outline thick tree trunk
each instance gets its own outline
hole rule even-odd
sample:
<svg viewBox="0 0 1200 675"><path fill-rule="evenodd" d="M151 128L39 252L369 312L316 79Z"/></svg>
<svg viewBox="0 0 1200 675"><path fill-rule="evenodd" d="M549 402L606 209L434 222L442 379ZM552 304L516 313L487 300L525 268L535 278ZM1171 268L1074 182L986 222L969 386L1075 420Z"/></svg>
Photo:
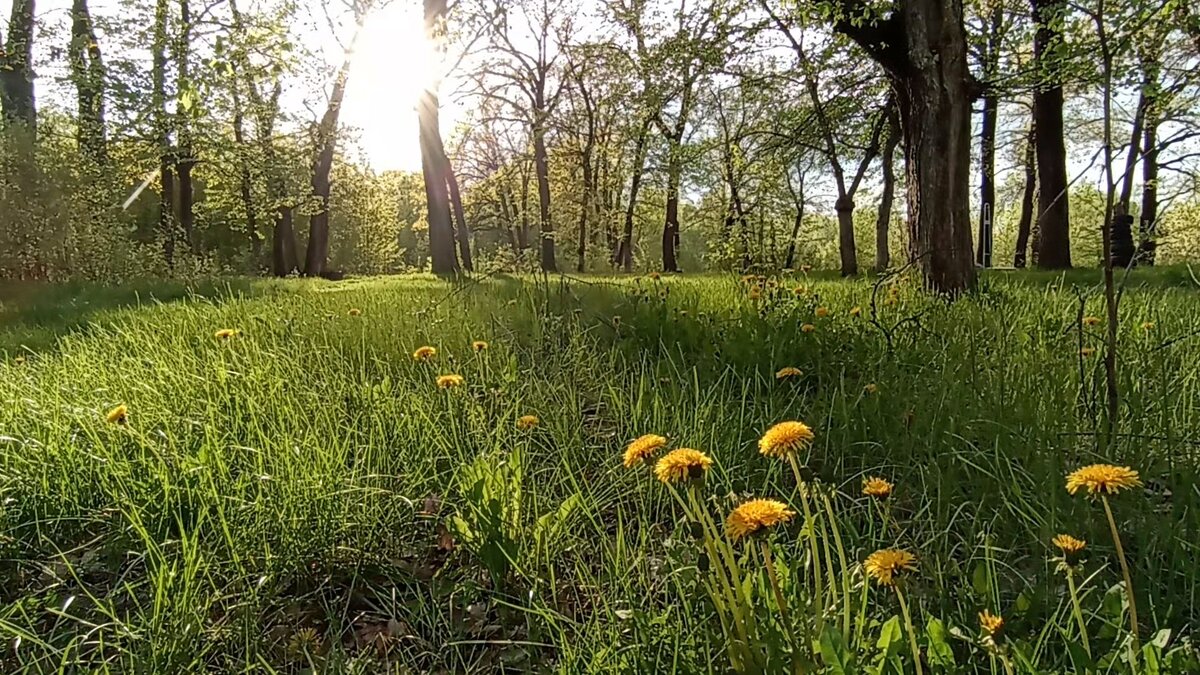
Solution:
<svg viewBox="0 0 1200 675"><path fill-rule="evenodd" d="M1043 76L1033 93L1033 117L1037 132L1035 141L1039 187L1037 229L1037 266L1048 269L1071 268L1069 221L1068 181L1065 145L1063 134L1063 94L1059 58L1055 55L1062 40L1061 33L1055 28L1056 20L1066 10L1063 0L1032 0L1033 18L1037 28L1034 41L1034 58Z"/></svg>
<svg viewBox="0 0 1200 675"><path fill-rule="evenodd" d="M557 272L555 248L555 237L553 223L551 219L551 198L548 173L548 163L547 150L545 144L545 130L539 127L533 130L534 142L534 157L535 173L539 202L539 227L541 266L544 271Z"/></svg>
<svg viewBox="0 0 1200 675"><path fill-rule="evenodd" d="M646 120L642 125L635 143L634 159L630 184L630 191L629 200L626 206L623 228L615 258L617 264L621 265L625 272L632 272L633 264L632 246L635 214L638 196L643 175L650 121Z"/></svg>
<svg viewBox="0 0 1200 675"><path fill-rule="evenodd" d="M882 190L876 223L876 256L875 269L880 272L884 271L891 265L890 246L890 225L895 189L894 158L895 150L900 138L899 123L894 113L889 113L889 132L882 151Z"/></svg>
<svg viewBox="0 0 1200 675"><path fill-rule="evenodd" d="M9 21L7 40L0 48L0 108L6 128L20 124L31 137L36 137L37 122L32 52L35 28L35 0L13 0Z"/></svg>
<svg viewBox="0 0 1200 675"><path fill-rule="evenodd" d="M71 38L69 49L72 79L76 87L78 124L77 139L80 151L97 164L107 164L107 140L105 109L105 87L106 73L94 26L86 0L73 0Z"/></svg>
<svg viewBox="0 0 1200 675"><path fill-rule="evenodd" d="M275 275L281 277L290 275L298 271L297 247L293 219L293 209L281 206L277 209L273 232L272 250L273 258L273 270Z"/></svg>
<svg viewBox="0 0 1200 675"><path fill-rule="evenodd" d="M1139 252L1138 263L1152 266L1156 258L1155 240L1157 227L1158 201L1158 159L1159 151L1157 143L1158 116L1152 100L1149 105L1144 127L1144 137L1142 142L1143 154L1143 177L1139 229Z"/></svg>
<svg viewBox="0 0 1200 675"><path fill-rule="evenodd" d="M1037 184L1035 127L1031 123L1026 142L1024 157L1024 186L1020 208L1016 246L1014 256L1014 267L1020 269L1026 268L1027 262L1027 257Z"/></svg>
<svg viewBox="0 0 1200 675"><path fill-rule="evenodd" d="M857 253L855 241L854 222L854 213L855 205L851 196L841 195L835 202L835 210L839 227L839 250L842 276L852 276L857 274Z"/></svg>
<svg viewBox="0 0 1200 675"><path fill-rule="evenodd" d="M418 107L418 124L423 176L425 188L432 271L437 275L456 275L458 270L453 229L451 219L451 207L447 181L443 171L444 165L441 159L441 143L439 127L439 99L433 92L426 90L421 95Z"/></svg>
<svg viewBox="0 0 1200 675"><path fill-rule="evenodd" d="M1130 141L1127 151L1125 165L1121 178L1121 186L1118 199L1114 211L1114 217L1129 215L1131 207L1134 177L1136 170L1136 166L1141 150L1142 131L1146 112L1146 88L1147 84L1144 79L1141 90L1131 130Z"/></svg>

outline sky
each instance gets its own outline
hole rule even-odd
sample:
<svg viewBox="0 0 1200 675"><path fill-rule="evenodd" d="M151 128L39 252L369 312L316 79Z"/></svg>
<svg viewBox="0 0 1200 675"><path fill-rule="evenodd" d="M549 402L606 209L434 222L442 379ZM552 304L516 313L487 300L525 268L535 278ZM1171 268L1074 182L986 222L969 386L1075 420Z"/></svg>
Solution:
<svg viewBox="0 0 1200 675"><path fill-rule="evenodd" d="M429 81L432 63L424 42L420 4L414 0L394 0L371 14L357 43L341 119L342 125L355 128L353 146L362 149L362 157L375 171L420 169L417 121L415 106L420 91ZM36 11L42 30L35 36L36 90L40 104L72 105L71 94L60 81L66 69L60 51L52 59L51 50L68 38L67 25L71 0L37 0ZM311 0L302 20L295 28L299 39L316 48L332 68L340 64L344 53L341 43L328 29L324 13L319 9L321 0ZM461 103L446 99L442 104L442 132L447 135L457 120L463 117ZM121 9L115 0L92 0L89 4L94 17L112 16ZM294 86L284 97L285 103L302 111L305 92ZM6 29L12 0L0 0L0 25ZM101 32L99 39L102 51L108 44L111 53L111 41ZM314 120L323 111L314 109L310 114ZM330 1L330 7L341 6Z"/></svg>

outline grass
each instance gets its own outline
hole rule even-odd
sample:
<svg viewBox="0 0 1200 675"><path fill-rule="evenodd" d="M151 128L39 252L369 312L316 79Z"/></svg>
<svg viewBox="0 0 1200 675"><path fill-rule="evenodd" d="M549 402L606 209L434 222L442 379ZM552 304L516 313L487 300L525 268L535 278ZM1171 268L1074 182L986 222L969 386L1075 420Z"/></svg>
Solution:
<svg viewBox="0 0 1200 675"><path fill-rule="evenodd" d="M664 434L674 447L700 448L715 460L693 505L719 525L730 508L749 497L795 500L793 471L757 453L758 437L776 421L803 419L817 434L805 467L815 497L829 497L829 514L816 519L837 604L818 612L804 586L817 559L801 516L769 538L780 585L757 573L758 547L729 546L746 578L743 599L772 651L845 664L846 672L912 672L911 640L929 672L1079 671L1079 623L1086 625L1098 672L1122 672L1128 623L1108 521L1099 505L1065 491L1065 474L1094 461L1132 466L1148 486L1110 499L1131 569L1143 641L1185 664L1200 610L1198 451L1200 444L1200 297L1187 270L1135 271L1122 301L1119 354L1121 409L1114 436L1105 434L1102 326L1081 326L1082 315L1104 316L1095 274L995 273L974 296L948 304L900 283L875 289L869 280L787 279L757 302L736 277L548 280L493 277L459 285L418 277L321 282L238 282L227 287L102 289L7 297L0 340L0 626L3 671L226 672L481 672L725 672L732 652L708 585L715 571L683 509L648 472L620 465L625 444L644 433ZM899 641L900 594L866 585L859 563L878 548L914 551L920 566L902 588L916 629ZM795 615L819 616L840 628L818 656L779 626L779 596ZM1078 617L1049 540L1061 532L1088 540L1089 559L1074 577L1082 608ZM869 474L896 484L886 512L859 491ZM976 617L984 608L1005 618L1004 646L988 645ZM128 425L107 424L105 413L126 403ZM463 386L439 390L436 375L462 374ZM439 350L432 362L411 357L422 344ZM787 365L805 373L780 382L774 372ZM831 551L834 531L844 545L845 566ZM538 426L520 430L517 419L531 413ZM229 340L213 337L223 327L242 331Z"/></svg>

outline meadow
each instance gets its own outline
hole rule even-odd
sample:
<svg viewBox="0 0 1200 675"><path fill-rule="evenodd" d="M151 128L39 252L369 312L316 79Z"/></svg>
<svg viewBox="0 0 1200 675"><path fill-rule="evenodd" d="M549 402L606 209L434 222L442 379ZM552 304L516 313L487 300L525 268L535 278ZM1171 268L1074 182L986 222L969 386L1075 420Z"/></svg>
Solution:
<svg viewBox="0 0 1200 675"><path fill-rule="evenodd" d="M628 278L487 277L453 283L426 276L110 288L87 286L8 293L0 310L0 667L5 672L742 672L929 673L1200 672L1192 635L1200 616L1200 459L1200 286L1187 268L1133 271L1122 294L1118 332L1119 417L1105 419L1104 314L1097 273L990 273L977 292L952 303L927 295L905 278L679 276ZM1068 473L1099 462L1139 472L1102 500L1065 488ZM739 534L726 517L750 498L776 499L786 509ZM803 422L812 433L779 451L763 435L785 420ZM694 448L708 458L672 475L653 468L675 448ZM904 551L914 557L886 570L862 563L878 550ZM1052 543L1062 533L1087 542L1079 556ZM655 455L625 463L631 441ZM1138 635L1130 635L1129 589L1136 600Z"/></svg>

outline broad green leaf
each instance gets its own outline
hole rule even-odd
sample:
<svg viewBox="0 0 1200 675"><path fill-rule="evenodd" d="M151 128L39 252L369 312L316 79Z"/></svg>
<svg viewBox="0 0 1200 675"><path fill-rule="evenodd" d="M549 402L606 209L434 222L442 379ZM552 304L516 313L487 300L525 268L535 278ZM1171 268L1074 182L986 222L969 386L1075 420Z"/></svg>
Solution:
<svg viewBox="0 0 1200 675"><path fill-rule="evenodd" d="M853 653L847 646L844 637L838 629L830 623L825 625L824 629L820 637L820 652L826 668L826 672L838 675L850 675L860 672Z"/></svg>
<svg viewBox="0 0 1200 675"><path fill-rule="evenodd" d="M948 642L948 633L942 620L932 617L928 621L925 631L928 643L927 648L927 657L930 664L936 666L940 666L952 669L956 666L953 651Z"/></svg>

